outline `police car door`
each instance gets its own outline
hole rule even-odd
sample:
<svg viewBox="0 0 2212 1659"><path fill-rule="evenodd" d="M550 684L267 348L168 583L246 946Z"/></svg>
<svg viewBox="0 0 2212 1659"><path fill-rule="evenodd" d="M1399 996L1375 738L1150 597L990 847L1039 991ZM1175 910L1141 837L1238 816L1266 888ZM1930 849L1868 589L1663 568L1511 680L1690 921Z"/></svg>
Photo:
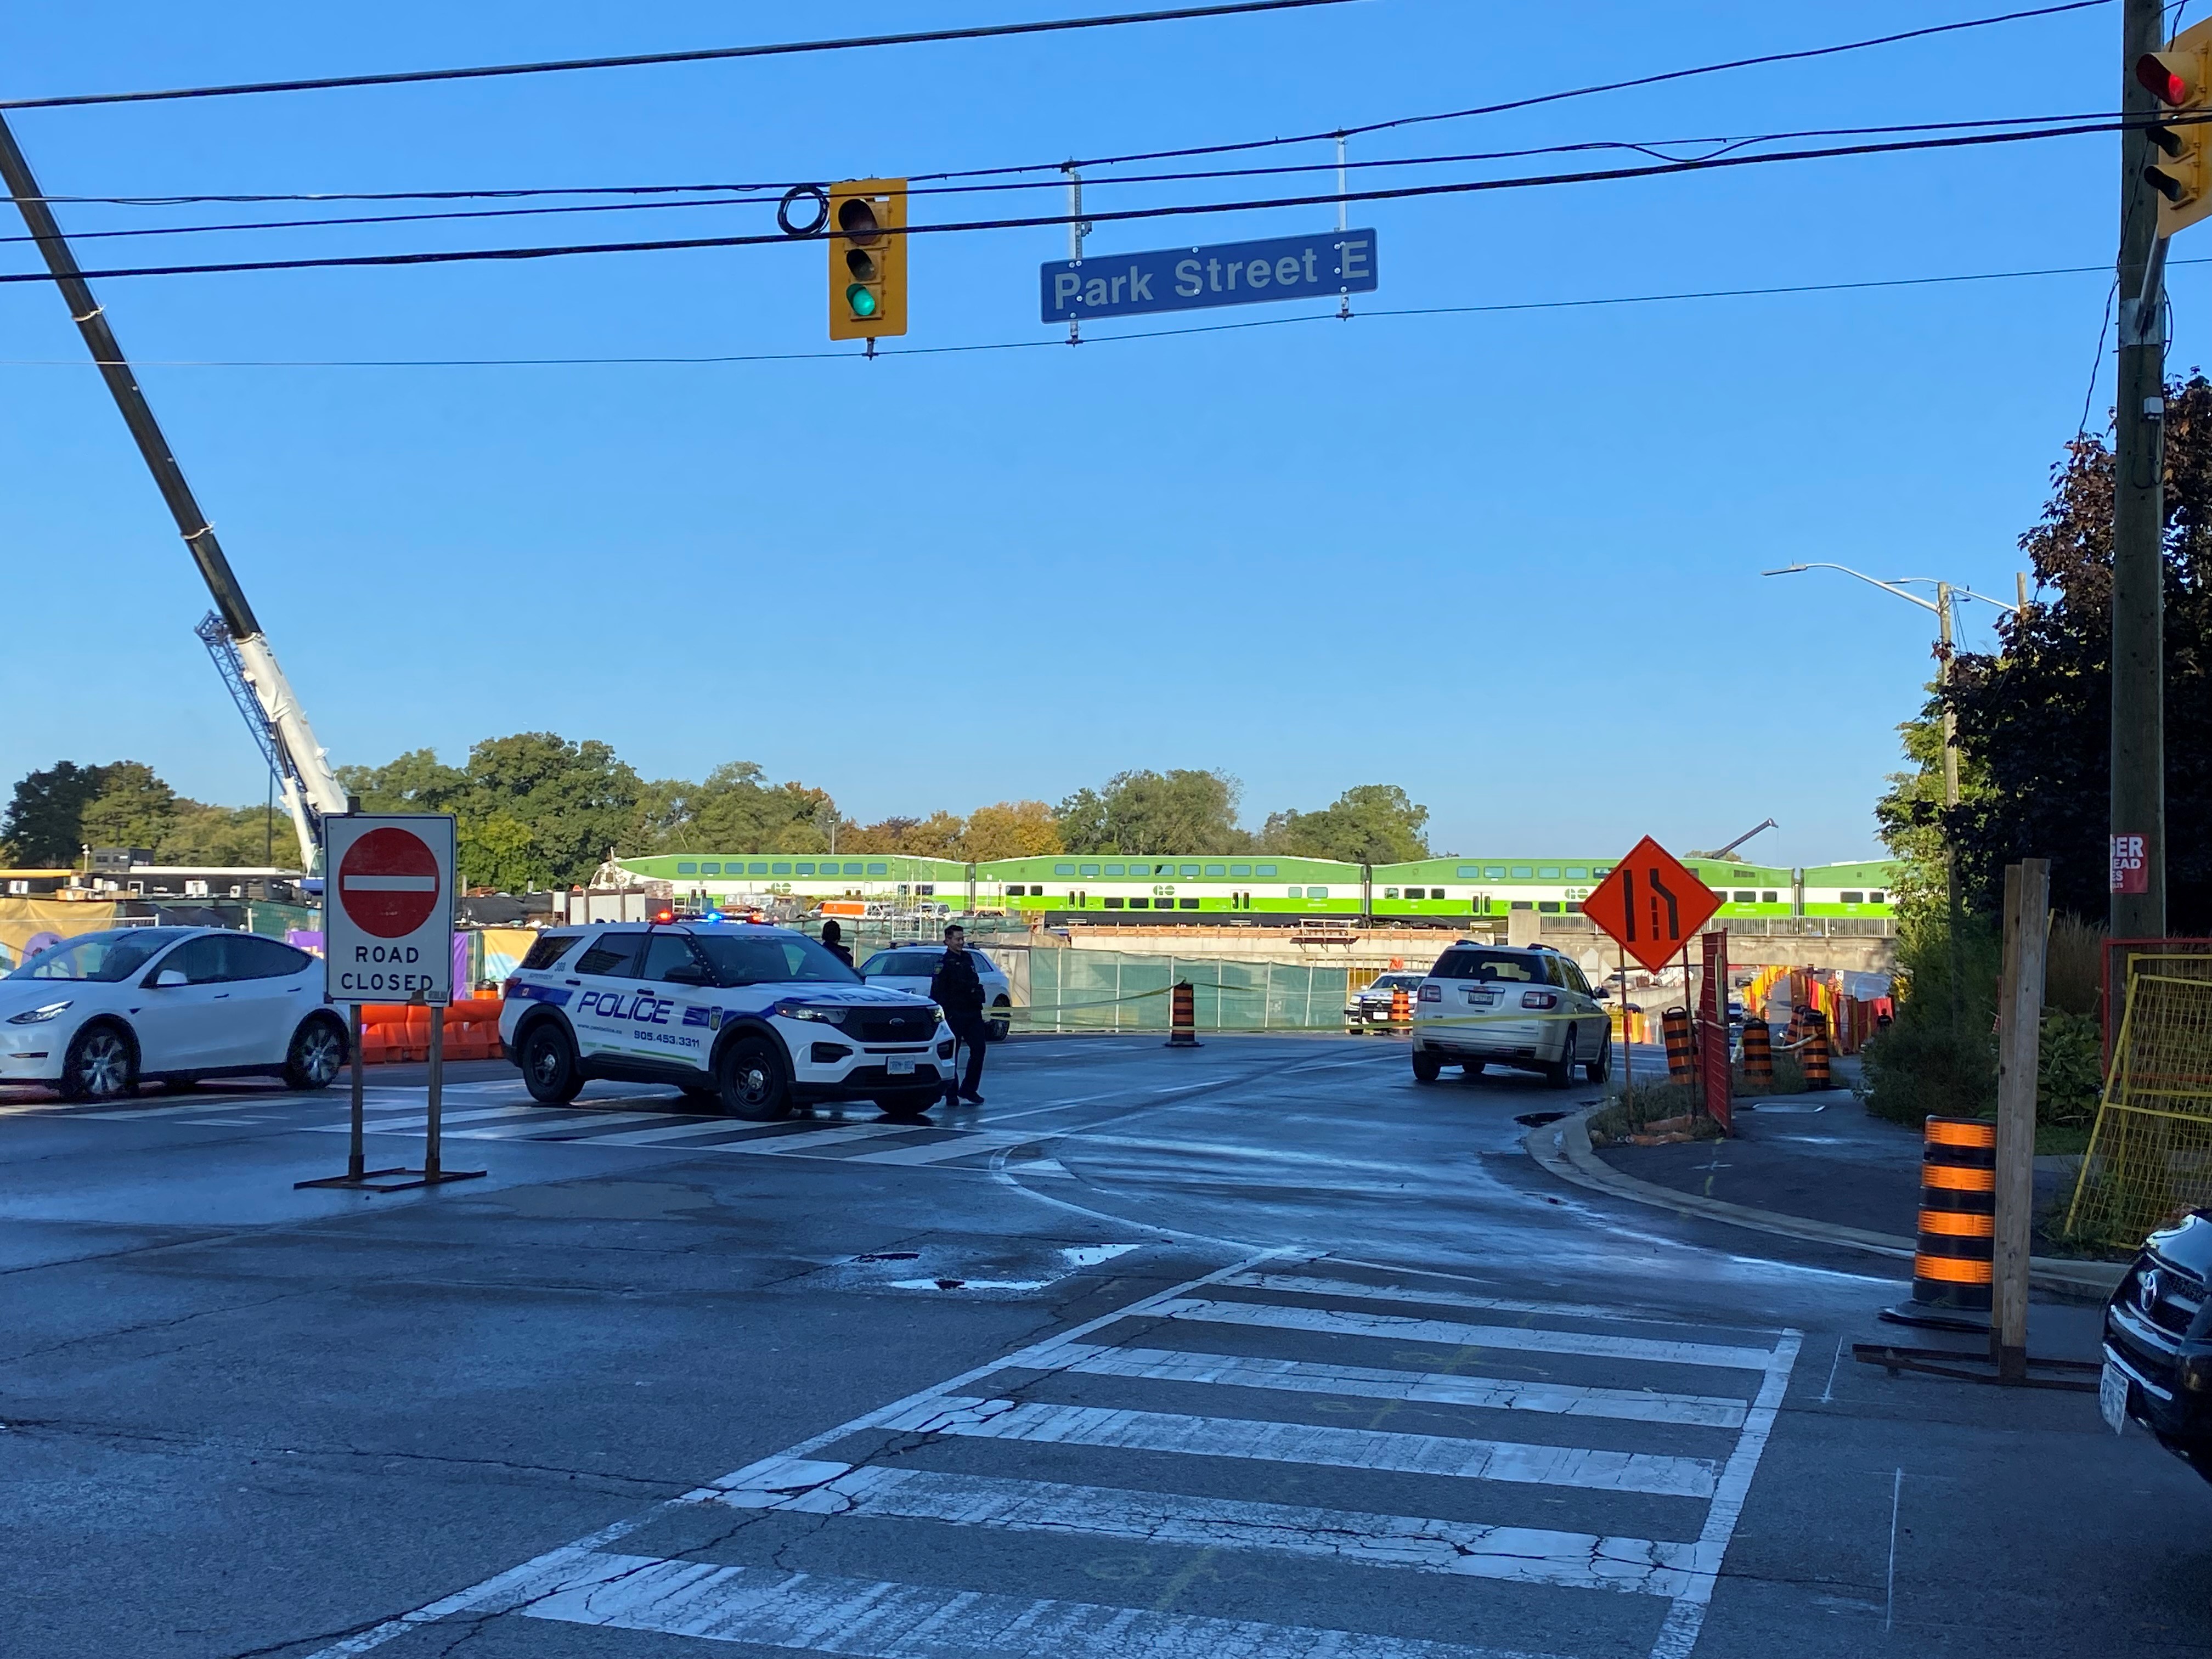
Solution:
<svg viewBox="0 0 2212 1659"><path fill-rule="evenodd" d="M583 981L570 1006L571 1021L580 1054L587 1057L625 1053L626 1013L639 988L635 979L635 963L645 936L638 931L609 930L592 941L575 961L574 970Z"/></svg>
<svg viewBox="0 0 2212 1659"><path fill-rule="evenodd" d="M711 1042L714 975L684 933L655 932L648 933L643 958L635 971L647 994L638 999L625 1031L634 1053L705 1071Z"/></svg>

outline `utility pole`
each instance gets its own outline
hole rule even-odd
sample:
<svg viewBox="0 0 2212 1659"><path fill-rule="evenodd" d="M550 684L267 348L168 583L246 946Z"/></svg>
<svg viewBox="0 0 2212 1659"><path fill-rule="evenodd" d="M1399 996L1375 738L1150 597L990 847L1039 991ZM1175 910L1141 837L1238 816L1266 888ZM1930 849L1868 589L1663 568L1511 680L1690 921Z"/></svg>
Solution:
<svg viewBox="0 0 2212 1659"><path fill-rule="evenodd" d="M2163 735L2163 323L2157 192L2145 183L2144 168L2159 159L2146 133L2160 104L2136 72L2140 59L2164 45L2161 0L2124 0L2121 217L2118 277L2121 304L2117 368L2115 506L2113 524L2110 813L2116 870L2123 837L2141 837L2142 879L2125 884L2142 890L2122 892L2117 876L2109 898L2112 938L2161 938L2166 933L2166 854Z"/></svg>
<svg viewBox="0 0 2212 1659"><path fill-rule="evenodd" d="M1943 801L1947 817L1943 835L1947 907L1949 939L1949 1006L1954 1031L1962 1020L1964 1010L1964 923L1954 830L1948 816L1960 805L1960 770L1955 716L1952 699L1954 648L1952 587L1947 581L1936 582L1936 606L1939 635L1938 654Z"/></svg>

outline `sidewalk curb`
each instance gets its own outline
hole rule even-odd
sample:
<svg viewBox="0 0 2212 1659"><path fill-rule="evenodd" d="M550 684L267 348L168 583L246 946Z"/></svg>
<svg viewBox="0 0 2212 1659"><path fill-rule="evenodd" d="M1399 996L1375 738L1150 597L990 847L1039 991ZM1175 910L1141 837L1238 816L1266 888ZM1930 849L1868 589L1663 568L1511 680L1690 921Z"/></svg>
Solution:
<svg viewBox="0 0 2212 1659"><path fill-rule="evenodd" d="M1896 1259L1910 1260L1915 1254L1914 1240L1686 1194L1631 1176L1606 1164L1590 1146L1586 1120L1603 1107L1592 1105L1553 1123L1533 1127L1523 1138L1523 1147L1545 1170L1571 1183L1687 1216L1717 1220L1773 1235L1856 1249ZM2100 1298L2110 1294L2127 1269L2124 1264L2037 1257L2031 1261L2030 1285L2058 1294Z"/></svg>

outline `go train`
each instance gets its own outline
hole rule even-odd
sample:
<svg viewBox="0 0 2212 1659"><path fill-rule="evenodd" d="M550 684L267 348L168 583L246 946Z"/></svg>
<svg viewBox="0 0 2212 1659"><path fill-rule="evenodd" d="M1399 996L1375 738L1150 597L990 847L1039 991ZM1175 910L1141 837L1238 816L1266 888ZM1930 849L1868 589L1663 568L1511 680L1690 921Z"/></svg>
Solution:
<svg viewBox="0 0 2212 1659"><path fill-rule="evenodd" d="M680 902L731 911L774 897L805 902L860 898L906 909L930 902L960 915L1015 916L1046 926L1273 926L1371 921L1450 929L1520 910L1571 915L1613 866L1592 858L1446 857L1376 866L1285 855L1049 854L973 864L908 854L667 854L617 860L622 868L645 879L669 882ZM1693 858L1684 862L1722 898L1721 919L1814 917L1886 923L1894 916L1895 862L1887 860L1791 868Z"/></svg>

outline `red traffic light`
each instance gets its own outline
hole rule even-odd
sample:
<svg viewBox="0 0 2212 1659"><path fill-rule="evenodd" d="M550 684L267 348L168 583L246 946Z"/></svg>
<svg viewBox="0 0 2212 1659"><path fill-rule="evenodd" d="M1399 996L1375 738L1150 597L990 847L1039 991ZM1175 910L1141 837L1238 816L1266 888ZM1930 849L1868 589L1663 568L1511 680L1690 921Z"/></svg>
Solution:
<svg viewBox="0 0 2212 1659"><path fill-rule="evenodd" d="M2182 107L2191 100L2195 91L2185 78L2158 55L2147 53L2138 59L2134 69L2137 82L2163 103L2172 107Z"/></svg>

